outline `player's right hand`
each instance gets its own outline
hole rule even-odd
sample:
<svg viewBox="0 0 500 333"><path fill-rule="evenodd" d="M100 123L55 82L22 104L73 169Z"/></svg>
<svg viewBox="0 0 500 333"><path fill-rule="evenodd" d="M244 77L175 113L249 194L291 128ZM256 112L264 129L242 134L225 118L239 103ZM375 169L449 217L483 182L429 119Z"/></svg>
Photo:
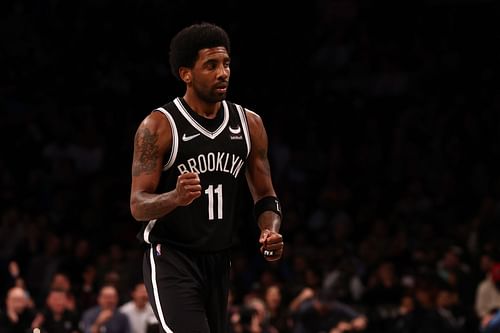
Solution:
<svg viewBox="0 0 500 333"><path fill-rule="evenodd" d="M179 206L186 206L190 204L195 199L201 196L201 188L200 179L197 173L192 172L188 172L182 174L178 176L175 190Z"/></svg>

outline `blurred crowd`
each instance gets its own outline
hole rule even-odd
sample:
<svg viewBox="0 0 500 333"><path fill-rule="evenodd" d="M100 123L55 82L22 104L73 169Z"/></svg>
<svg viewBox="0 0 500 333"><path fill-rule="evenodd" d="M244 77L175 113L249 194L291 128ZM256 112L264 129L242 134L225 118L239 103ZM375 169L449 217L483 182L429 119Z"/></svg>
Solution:
<svg viewBox="0 0 500 333"><path fill-rule="evenodd" d="M500 232L500 93L497 21L499 10L495 1L423 1L402 4L396 1L324 0L285 5L287 14L261 1L240 4L222 0L220 11L208 2L193 5L186 1L36 1L4 0L0 12L1 53L0 108L0 332L31 332L36 326L43 333L74 332L157 332L142 284L142 248L135 237L140 224L132 219L128 204L133 136L140 118L182 92L182 86L170 75L167 60L168 41L176 30L197 20L213 21L226 28L232 38L232 83L228 99L254 110L265 120L270 143L269 151L275 187L283 204L285 253L281 261L267 264L258 253L258 230L251 216L250 198L245 187L233 254L229 317L233 333L328 333L351 332L455 333L500 332L500 262L498 236Z"/></svg>

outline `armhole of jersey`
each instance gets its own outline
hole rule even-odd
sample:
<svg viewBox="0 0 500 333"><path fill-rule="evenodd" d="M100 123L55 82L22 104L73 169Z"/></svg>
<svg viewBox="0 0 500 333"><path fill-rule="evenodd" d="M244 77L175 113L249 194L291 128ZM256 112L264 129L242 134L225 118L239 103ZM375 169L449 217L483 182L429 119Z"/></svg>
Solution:
<svg viewBox="0 0 500 333"><path fill-rule="evenodd" d="M168 160L164 166L163 169L164 171L169 169L173 164L176 158L179 146L179 140L178 133L175 122L173 118L169 112L165 109L161 107L156 109L153 111L158 111L165 115L171 126L172 134L172 143L170 155Z"/></svg>
<svg viewBox="0 0 500 333"><path fill-rule="evenodd" d="M155 225L157 220L158 219L153 219L155 220L150 220L146 226L143 232L143 237L144 241L148 244L151 244L151 240L150 242L149 237L151 231Z"/></svg>
<svg viewBox="0 0 500 333"><path fill-rule="evenodd" d="M241 106L237 104L235 104L237 110L239 115L243 130L247 147L247 157L249 156L251 149L251 140L250 135L247 118L245 113L245 109ZM247 110L251 113L253 111Z"/></svg>

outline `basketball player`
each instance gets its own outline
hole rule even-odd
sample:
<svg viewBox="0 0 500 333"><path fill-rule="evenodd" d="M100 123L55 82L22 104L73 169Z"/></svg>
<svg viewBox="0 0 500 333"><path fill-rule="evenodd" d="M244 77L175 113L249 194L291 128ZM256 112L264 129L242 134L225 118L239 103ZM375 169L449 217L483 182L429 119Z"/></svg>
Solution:
<svg viewBox="0 0 500 333"><path fill-rule="evenodd" d="M152 111L141 123L136 132L133 158L130 206L133 217L145 223L139 237L150 246L145 254L143 267L144 279L155 314L164 332L181 332L222 333L228 331L227 313L230 261L229 252L235 221L238 180L241 175L245 176L254 202L254 212L260 231L260 250L267 261L279 260L283 252L283 238L279 232L281 221L281 208L272 183L267 153L268 141L262 119L255 113L226 99L230 73L230 41L224 29L209 23L202 23L183 28L171 41L169 59L173 75L184 82L186 87L184 95Z"/></svg>

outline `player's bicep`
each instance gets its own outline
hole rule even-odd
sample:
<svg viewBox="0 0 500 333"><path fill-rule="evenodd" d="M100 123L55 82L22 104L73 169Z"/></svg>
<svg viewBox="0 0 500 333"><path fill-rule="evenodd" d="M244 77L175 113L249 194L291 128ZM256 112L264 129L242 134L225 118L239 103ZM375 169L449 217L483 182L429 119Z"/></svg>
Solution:
<svg viewBox="0 0 500 333"><path fill-rule="evenodd" d="M248 118L251 137L252 148L248 160L247 174L246 174L249 187L254 201L265 196L275 195L271 178L271 171L268 156L268 137L261 119L257 114L250 114Z"/></svg>
<svg viewBox="0 0 500 333"><path fill-rule="evenodd" d="M152 115L143 121L137 130L134 141L134 149L132 167L132 191L154 192L158 184L163 166L165 152L171 139L165 137L165 129Z"/></svg>

